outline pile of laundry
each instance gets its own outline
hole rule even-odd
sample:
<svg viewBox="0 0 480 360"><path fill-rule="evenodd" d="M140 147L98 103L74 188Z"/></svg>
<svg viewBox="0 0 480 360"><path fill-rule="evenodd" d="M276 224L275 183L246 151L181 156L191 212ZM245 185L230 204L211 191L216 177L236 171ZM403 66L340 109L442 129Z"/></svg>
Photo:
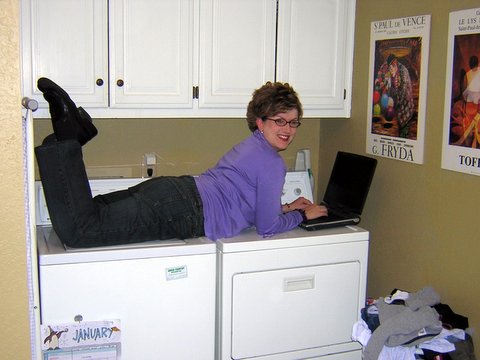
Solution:
<svg viewBox="0 0 480 360"><path fill-rule="evenodd" d="M440 302L440 297L436 291L429 286L415 293L411 293L396 289L388 296L375 299L368 299L365 307L361 312L361 320L354 324L352 335L352 339L363 345L363 360L412 360L416 359L437 360L475 360L474 350L472 340L468 332L468 318L453 312L449 306Z"/></svg>

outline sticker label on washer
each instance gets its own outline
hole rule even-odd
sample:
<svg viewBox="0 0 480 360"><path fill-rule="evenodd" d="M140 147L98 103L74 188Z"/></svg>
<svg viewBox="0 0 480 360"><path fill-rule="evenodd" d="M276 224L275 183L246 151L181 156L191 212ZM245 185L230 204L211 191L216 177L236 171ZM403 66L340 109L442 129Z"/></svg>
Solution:
<svg viewBox="0 0 480 360"><path fill-rule="evenodd" d="M187 270L187 266L185 265L180 265L182 266L178 266L167 268L166 269L166 279L167 281L180 279L185 278L188 276Z"/></svg>

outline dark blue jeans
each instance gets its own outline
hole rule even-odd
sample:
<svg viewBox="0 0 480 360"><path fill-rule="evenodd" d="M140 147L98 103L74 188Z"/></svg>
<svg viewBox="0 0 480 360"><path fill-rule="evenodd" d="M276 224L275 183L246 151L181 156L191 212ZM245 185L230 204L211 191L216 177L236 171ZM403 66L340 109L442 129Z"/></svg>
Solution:
<svg viewBox="0 0 480 360"><path fill-rule="evenodd" d="M132 243L153 240L162 240L176 238L181 239L204 236L202 203L193 177L189 176L152 178L128 189L97 196L93 198L86 173L80 144L75 140L48 143L35 149L40 175L53 228L61 240L69 247L90 247Z"/></svg>

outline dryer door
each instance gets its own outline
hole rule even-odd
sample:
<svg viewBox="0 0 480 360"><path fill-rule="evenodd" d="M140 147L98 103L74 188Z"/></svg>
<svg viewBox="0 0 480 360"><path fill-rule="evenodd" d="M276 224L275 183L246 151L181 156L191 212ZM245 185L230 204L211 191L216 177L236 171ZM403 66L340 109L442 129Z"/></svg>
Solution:
<svg viewBox="0 0 480 360"><path fill-rule="evenodd" d="M351 342L352 325L357 321L361 265L356 261L345 262L304 267L236 274L233 278L232 319L232 359L241 359L315 348Z"/></svg>

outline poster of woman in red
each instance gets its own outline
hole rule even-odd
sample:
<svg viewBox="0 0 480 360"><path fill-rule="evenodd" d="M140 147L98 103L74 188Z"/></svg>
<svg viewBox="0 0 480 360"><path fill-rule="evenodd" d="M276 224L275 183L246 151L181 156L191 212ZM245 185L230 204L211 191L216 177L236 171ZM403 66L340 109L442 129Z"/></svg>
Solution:
<svg viewBox="0 0 480 360"><path fill-rule="evenodd" d="M455 36L453 60L452 94L451 105L450 124L449 145L455 145L476 148L480 148L480 70L479 64L480 50L480 32L479 34L459 35Z"/></svg>
<svg viewBox="0 0 480 360"><path fill-rule="evenodd" d="M445 98L442 162L442 168L480 176L480 50L480 8L450 12L449 25Z"/></svg>

